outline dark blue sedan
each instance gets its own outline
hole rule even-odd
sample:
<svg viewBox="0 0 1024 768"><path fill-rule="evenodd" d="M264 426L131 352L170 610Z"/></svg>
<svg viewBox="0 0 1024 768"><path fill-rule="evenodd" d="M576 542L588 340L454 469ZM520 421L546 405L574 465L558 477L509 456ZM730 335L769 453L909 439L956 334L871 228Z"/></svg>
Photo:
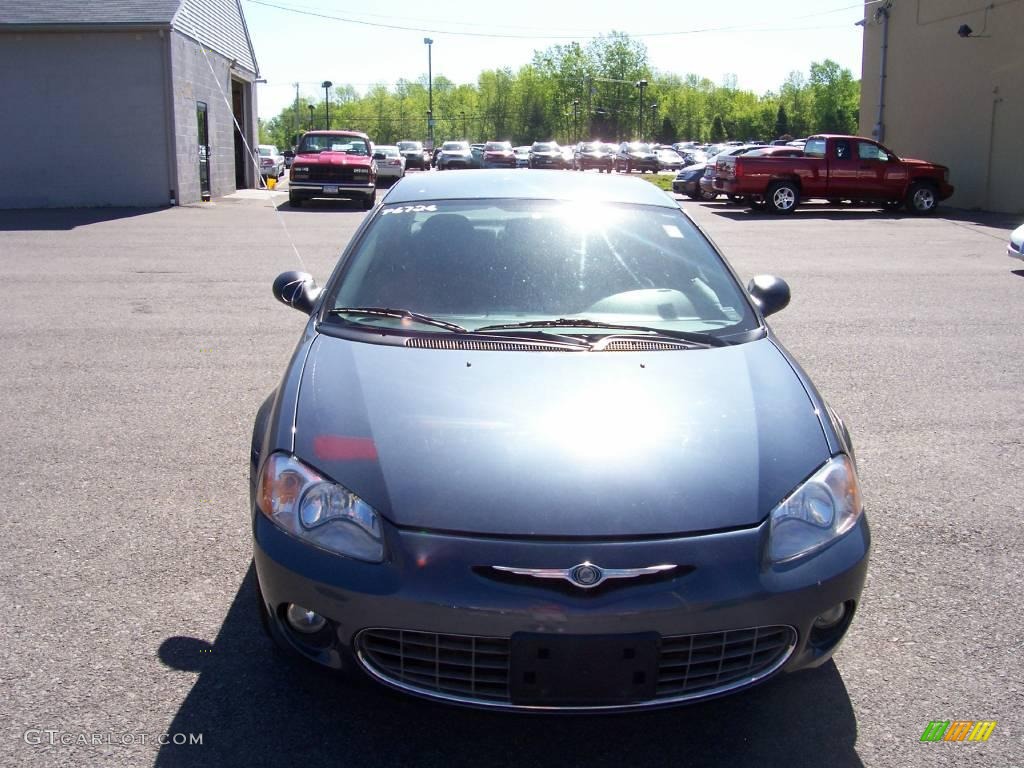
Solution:
<svg viewBox="0 0 1024 768"><path fill-rule="evenodd" d="M848 431L763 320L788 304L790 288L780 279L760 275L744 288L713 244L664 192L637 178L486 170L410 177L395 185L357 231L322 290L306 273L287 272L274 281L275 296L310 317L279 386L257 414L252 445L251 487L255 559L263 624L279 645L321 664L365 676L410 694L455 703L509 710L603 711L674 705L739 691L778 674L820 665L832 656L856 613L868 563L869 535Z"/></svg>

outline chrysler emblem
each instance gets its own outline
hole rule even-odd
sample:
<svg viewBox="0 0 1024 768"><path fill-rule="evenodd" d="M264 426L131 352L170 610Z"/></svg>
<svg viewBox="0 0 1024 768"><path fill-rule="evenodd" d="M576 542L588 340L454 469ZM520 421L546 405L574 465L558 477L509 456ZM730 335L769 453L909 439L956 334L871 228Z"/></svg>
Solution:
<svg viewBox="0 0 1024 768"><path fill-rule="evenodd" d="M567 581L575 586L585 589L591 589L610 579L623 579L660 573L677 568L675 564L667 564L636 568L622 569L604 569L588 561L566 569L530 568L522 568L502 566L491 566L496 570L508 573L544 579L559 579Z"/></svg>

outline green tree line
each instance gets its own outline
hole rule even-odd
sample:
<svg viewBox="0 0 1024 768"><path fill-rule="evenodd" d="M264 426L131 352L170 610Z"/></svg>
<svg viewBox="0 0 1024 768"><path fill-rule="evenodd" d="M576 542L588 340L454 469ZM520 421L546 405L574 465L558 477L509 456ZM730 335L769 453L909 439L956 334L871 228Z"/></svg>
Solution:
<svg viewBox="0 0 1024 768"><path fill-rule="evenodd" d="M721 85L693 74L683 76L655 71L649 66L646 45L616 31L587 44L556 45L534 53L531 62L514 71L508 68L483 71L474 84L456 84L441 74L433 79L433 109L435 142L456 139L479 141L494 139L523 144L538 140L554 140L564 143L593 137L609 141L640 139L668 142L679 140L712 141L800 137L816 132L854 133L857 129L860 85L849 70L830 60L810 64L809 75L792 71L777 90L760 95L737 88L735 76L727 76ZM417 81L401 80L392 87L377 85L360 95L350 84L333 87L330 98L330 127L364 131L378 144L392 144L403 139L427 139L428 84L425 76ZM275 117L260 124L261 142L287 148L303 130L328 127L325 101L301 97Z"/></svg>

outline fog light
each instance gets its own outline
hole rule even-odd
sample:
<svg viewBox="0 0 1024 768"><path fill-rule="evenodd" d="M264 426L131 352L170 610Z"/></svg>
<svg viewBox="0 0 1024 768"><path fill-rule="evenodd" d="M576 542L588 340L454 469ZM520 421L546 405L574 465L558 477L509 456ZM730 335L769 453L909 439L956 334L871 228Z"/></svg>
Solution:
<svg viewBox="0 0 1024 768"><path fill-rule="evenodd" d="M296 604L289 604L286 613L286 617L290 626L297 631L306 634L312 634L317 632L325 626L326 622L325 618L314 612Z"/></svg>
<svg viewBox="0 0 1024 768"><path fill-rule="evenodd" d="M816 629L828 629L837 625L842 621L846 614L846 608L845 603L840 603L819 615L814 621L813 626Z"/></svg>

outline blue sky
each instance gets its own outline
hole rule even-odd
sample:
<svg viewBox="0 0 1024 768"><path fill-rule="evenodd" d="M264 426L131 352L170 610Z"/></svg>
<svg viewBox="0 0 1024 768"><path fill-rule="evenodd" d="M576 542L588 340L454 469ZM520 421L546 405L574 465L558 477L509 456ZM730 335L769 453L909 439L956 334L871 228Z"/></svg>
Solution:
<svg viewBox="0 0 1024 768"><path fill-rule="evenodd" d="M680 74L695 73L720 83L727 74L735 74L740 88L759 92L776 89L791 70L807 71L811 62L831 58L860 76L862 30L854 24L865 15L863 5L849 0L791 0L783 3L760 0L718 0L697 2L654 0L638 5L621 1L599 0L582 5L536 0L477 4L435 0L431 3L391 0L384 7L347 0L242 0L262 75L269 82L258 85L260 117L271 118L295 98L295 82L299 82L301 93L322 98L321 80L352 84L362 93L373 83L392 83L401 78L414 80L427 74L427 50L422 38L433 38L433 71L459 83L474 82L479 71L508 66L514 70L530 61L534 50L575 39L584 44L595 35L618 29L646 43L651 64L656 70Z"/></svg>

